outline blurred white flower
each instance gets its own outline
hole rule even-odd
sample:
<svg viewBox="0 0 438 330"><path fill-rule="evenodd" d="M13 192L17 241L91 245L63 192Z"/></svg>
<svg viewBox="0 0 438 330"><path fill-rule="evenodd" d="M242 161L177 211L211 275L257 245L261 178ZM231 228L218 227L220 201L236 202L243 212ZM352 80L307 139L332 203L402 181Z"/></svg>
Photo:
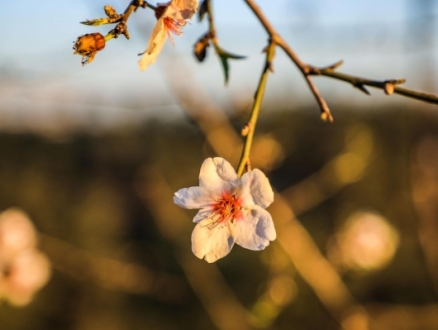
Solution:
<svg viewBox="0 0 438 330"><path fill-rule="evenodd" d="M359 212L350 216L346 222L335 236L329 247L329 258L336 264L347 269L364 272L377 270L382 268L392 260L398 246L399 236L396 230L380 215L370 212Z"/></svg>
<svg viewBox="0 0 438 330"><path fill-rule="evenodd" d="M163 47L168 36L171 40L173 42L170 32L180 35L182 33L182 29L186 24L186 20L191 18L196 12L198 8L198 0L174 0L163 4L158 4L155 13L157 20L158 20L151 34L146 51L142 53L143 57L139 61L139 66L142 71L145 71L148 66L155 62Z"/></svg>
<svg viewBox="0 0 438 330"><path fill-rule="evenodd" d="M22 306L28 304L31 300L36 291L43 287L48 281L50 277L50 263L46 256L36 250L29 250L19 255L10 261L3 276L3 295L11 303L18 306Z"/></svg>
<svg viewBox="0 0 438 330"><path fill-rule="evenodd" d="M11 208L5 211L0 214L0 300L5 299L14 305L21 306L29 303L36 291L43 287L50 278L50 263L46 256L36 249L36 245L37 239L34 227L25 213L18 209Z"/></svg>
<svg viewBox="0 0 438 330"><path fill-rule="evenodd" d="M199 177L199 186L181 189L174 194L174 202L181 207L189 209L200 208L193 221L197 224L192 234L192 251L199 258L211 263L227 255L235 243L250 250L262 250L272 241L276 239L276 233L270 213L265 210L274 200L274 194L266 176L258 169L248 172L239 178L231 165L224 158L208 158L202 164Z"/></svg>
<svg viewBox="0 0 438 330"><path fill-rule="evenodd" d="M25 213L18 209L12 208L0 213L0 260L9 260L13 258L24 251L24 250L34 248L36 244L36 239L35 230L33 225Z"/></svg>

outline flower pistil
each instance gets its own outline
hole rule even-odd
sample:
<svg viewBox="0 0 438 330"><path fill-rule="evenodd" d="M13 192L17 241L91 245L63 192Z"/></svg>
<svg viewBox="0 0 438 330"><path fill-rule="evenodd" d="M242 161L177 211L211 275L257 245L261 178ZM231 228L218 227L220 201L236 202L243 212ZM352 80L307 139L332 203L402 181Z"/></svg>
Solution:
<svg viewBox="0 0 438 330"><path fill-rule="evenodd" d="M223 193L221 198L217 200L214 206L214 213L219 216L217 222L225 224L229 223L234 223L234 220L238 220L241 216L241 210L242 208L240 199L235 196L228 193Z"/></svg>

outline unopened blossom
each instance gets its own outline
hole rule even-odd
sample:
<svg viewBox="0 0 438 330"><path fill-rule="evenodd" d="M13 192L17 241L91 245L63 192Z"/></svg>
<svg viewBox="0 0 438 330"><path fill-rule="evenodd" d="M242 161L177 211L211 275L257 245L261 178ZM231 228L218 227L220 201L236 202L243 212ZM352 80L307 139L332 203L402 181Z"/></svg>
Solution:
<svg viewBox="0 0 438 330"><path fill-rule="evenodd" d="M78 54L82 56L82 65L92 62L94 58L98 51L104 49L105 45L105 40L104 36L99 33L93 33L89 34L86 34L82 36L78 37L78 38L73 47L73 50L75 50L74 54Z"/></svg>
<svg viewBox="0 0 438 330"><path fill-rule="evenodd" d="M208 158L202 164L199 177L199 186L181 189L174 194L174 202L181 207L189 209L200 209L194 219L197 224L192 234L192 251L199 258L211 263L227 255L235 243L250 250L263 250L272 241L276 239L276 233L270 213L265 210L274 200L274 195L268 179L259 169L245 173L240 179L231 165L224 158Z"/></svg>
<svg viewBox="0 0 438 330"><path fill-rule="evenodd" d="M145 71L148 66L155 62L163 47L168 36L173 41L171 34L171 32L177 35L182 35L182 29L186 24L186 20L191 18L196 12L198 8L198 0L173 0L167 3L158 4L155 13L157 20L157 22L152 32L146 51L142 53L143 57L139 61L139 66L142 71Z"/></svg>

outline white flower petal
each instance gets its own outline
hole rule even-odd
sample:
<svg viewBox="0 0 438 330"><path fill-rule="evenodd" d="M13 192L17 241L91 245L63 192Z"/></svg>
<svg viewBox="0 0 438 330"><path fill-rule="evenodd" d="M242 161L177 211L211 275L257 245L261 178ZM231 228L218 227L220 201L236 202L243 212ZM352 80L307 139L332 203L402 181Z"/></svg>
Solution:
<svg viewBox="0 0 438 330"><path fill-rule="evenodd" d="M147 67L155 62L163 47L167 38L167 30L164 24L163 18L159 18L152 32L147 48L142 57L138 62L141 71L145 71Z"/></svg>
<svg viewBox="0 0 438 330"><path fill-rule="evenodd" d="M190 19L196 12L198 8L198 0L173 0L166 10L165 14L164 15L168 17L172 17L173 19L178 20Z"/></svg>
<svg viewBox="0 0 438 330"><path fill-rule="evenodd" d="M244 206L250 207L254 203L264 208L266 208L273 202L274 198L274 194L268 179L263 172L255 168L253 171L245 173L241 178L242 184L242 189L239 197L242 198L242 202ZM251 197L250 199L249 194Z"/></svg>
<svg viewBox="0 0 438 330"><path fill-rule="evenodd" d="M203 188L195 186L197 187L184 188L177 191L174 195L173 199L174 203L181 207L188 209L202 208L208 205L213 202L212 198L210 197L208 192Z"/></svg>
<svg viewBox="0 0 438 330"><path fill-rule="evenodd" d="M234 239L237 244L245 248L252 250L262 250L269 245L269 241L273 241L276 237L276 233L270 213L258 206L254 206L254 208L249 211L244 218L236 222L233 232Z"/></svg>
<svg viewBox="0 0 438 330"><path fill-rule="evenodd" d="M210 206L206 206L208 207L201 208L196 215L193 220L193 222L197 223L212 216L213 216L214 208L215 207Z"/></svg>
<svg viewBox="0 0 438 330"><path fill-rule="evenodd" d="M230 192L234 187L237 182L238 178L236 173L234 169L229 162L222 158L218 157L214 158L209 158L204 161L201 167L200 174L199 178L200 186L218 194L222 192L226 191Z"/></svg>
<svg viewBox="0 0 438 330"><path fill-rule="evenodd" d="M205 219L196 225L192 234L192 251L198 258L203 259L210 263L214 262L219 259L227 255L231 250L234 244L234 241L231 235L229 227L220 225L213 226L209 226L210 219Z"/></svg>

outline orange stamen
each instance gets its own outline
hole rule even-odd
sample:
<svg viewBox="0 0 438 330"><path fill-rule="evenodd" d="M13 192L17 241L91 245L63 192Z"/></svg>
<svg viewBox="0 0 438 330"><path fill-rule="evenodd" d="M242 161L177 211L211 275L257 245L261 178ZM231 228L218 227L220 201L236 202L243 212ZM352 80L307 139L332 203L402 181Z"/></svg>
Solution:
<svg viewBox="0 0 438 330"><path fill-rule="evenodd" d="M224 193L221 198L217 200L215 204L213 205L214 209L214 213L218 218L216 222L219 223L226 224L229 222L233 223L241 217L241 201L235 196L228 193Z"/></svg>

